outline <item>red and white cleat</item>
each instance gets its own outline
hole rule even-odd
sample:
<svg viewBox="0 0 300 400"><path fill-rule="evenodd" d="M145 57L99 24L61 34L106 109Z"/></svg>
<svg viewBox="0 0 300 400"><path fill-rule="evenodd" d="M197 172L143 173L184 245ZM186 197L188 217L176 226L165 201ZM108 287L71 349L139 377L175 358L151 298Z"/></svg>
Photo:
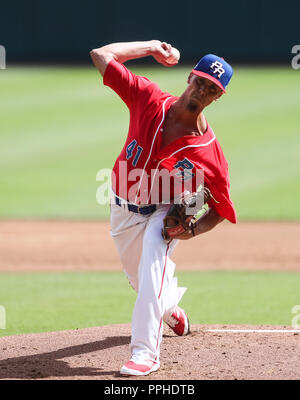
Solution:
<svg viewBox="0 0 300 400"><path fill-rule="evenodd" d="M121 368L120 373L122 375L141 376L145 376L153 372L157 371L160 367L159 363L154 362L149 360L145 361L138 362L130 361L128 362Z"/></svg>
<svg viewBox="0 0 300 400"><path fill-rule="evenodd" d="M163 318L164 322L179 336L185 336L189 334L190 332L190 324L187 316L184 310L182 309L178 306L174 306L165 312Z"/></svg>

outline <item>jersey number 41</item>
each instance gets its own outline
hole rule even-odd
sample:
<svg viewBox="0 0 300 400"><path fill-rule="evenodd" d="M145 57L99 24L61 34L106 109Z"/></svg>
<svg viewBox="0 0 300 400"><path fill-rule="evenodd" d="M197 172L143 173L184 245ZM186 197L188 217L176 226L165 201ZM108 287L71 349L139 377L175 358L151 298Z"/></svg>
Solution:
<svg viewBox="0 0 300 400"><path fill-rule="evenodd" d="M137 142L138 141L134 140L127 146L126 151L126 159L128 160L132 158L133 157L133 153L135 153L134 157L132 161L132 165L135 167L136 166L139 159L143 150L143 148L142 147L138 145L136 151L134 152Z"/></svg>

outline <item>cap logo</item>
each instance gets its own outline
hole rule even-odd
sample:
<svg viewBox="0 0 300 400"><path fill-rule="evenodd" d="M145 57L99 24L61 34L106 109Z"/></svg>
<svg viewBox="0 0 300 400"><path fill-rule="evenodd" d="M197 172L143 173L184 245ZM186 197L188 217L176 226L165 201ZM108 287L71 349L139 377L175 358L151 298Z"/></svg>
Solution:
<svg viewBox="0 0 300 400"><path fill-rule="evenodd" d="M225 72L224 67L223 69L223 64L221 62L215 61L215 62L211 64L210 68L213 69L213 74L217 74L218 72L218 78L220 78Z"/></svg>

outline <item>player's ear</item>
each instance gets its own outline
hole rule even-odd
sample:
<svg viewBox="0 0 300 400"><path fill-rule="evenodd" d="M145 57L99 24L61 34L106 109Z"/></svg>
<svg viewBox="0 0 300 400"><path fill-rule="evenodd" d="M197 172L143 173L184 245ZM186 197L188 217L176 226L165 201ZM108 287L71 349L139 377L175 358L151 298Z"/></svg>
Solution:
<svg viewBox="0 0 300 400"><path fill-rule="evenodd" d="M224 93L225 92L221 92L215 99L215 101L219 100L219 99Z"/></svg>

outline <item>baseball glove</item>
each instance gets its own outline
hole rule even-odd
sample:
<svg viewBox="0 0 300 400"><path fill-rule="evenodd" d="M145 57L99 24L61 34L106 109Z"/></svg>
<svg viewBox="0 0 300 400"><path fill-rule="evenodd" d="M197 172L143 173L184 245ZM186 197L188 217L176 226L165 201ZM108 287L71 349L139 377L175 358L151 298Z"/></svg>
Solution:
<svg viewBox="0 0 300 400"><path fill-rule="evenodd" d="M207 203L212 196L210 191L207 187L202 187L200 191L192 193L188 192L181 195L180 199L177 199L176 204L173 204L169 209L163 221L163 226L162 235L165 240L170 240L176 236L176 237L188 231L192 233L193 236L195 236L194 230L196 218L197 213L202 209L203 205Z"/></svg>

